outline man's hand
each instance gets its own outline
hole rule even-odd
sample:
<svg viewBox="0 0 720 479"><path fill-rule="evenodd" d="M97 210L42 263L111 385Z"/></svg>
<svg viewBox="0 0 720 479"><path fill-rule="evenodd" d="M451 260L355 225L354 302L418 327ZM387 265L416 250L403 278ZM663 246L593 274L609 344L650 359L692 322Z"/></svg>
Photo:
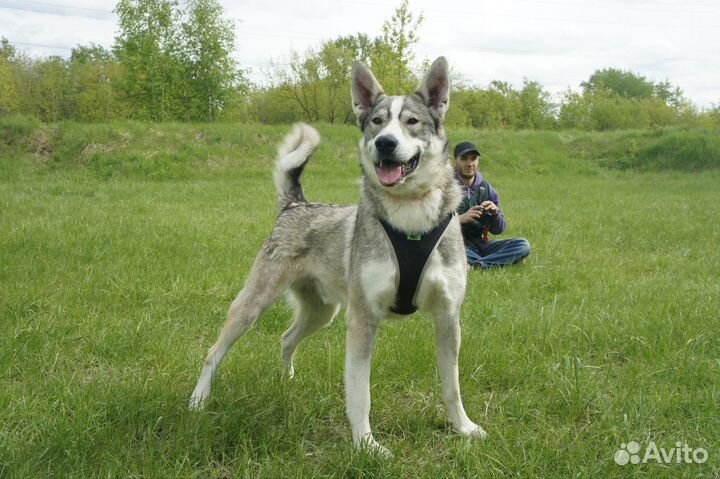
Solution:
<svg viewBox="0 0 720 479"><path fill-rule="evenodd" d="M459 216L460 223L463 224L470 223L481 218L483 215L483 211L482 207L478 205L470 208L466 212Z"/></svg>
<svg viewBox="0 0 720 479"><path fill-rule="evenodd" d="M486 214L491 216L495 216L499 213L499 208L493 202L488 200L483 202L479 206L482 210L484 215Z"/></svg>
<svg viewBox="0 0 720 479"><path fill-rule="evenodd" d="M482 216L489 215L494 216L498 214L499 210L497 206L493 202L489 201L484 201L484 202L467 210L466 212L459 216L460 223L463 224L469 223L473 221L479 220Z"/></svg>

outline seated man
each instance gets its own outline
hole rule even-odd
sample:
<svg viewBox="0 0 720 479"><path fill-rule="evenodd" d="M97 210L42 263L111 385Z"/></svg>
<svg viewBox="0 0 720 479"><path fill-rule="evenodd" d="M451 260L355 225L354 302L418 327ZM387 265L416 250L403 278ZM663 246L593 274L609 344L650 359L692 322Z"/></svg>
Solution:
<svg viewBox="0 0 720 479"><path fill-rule="evenodd" d="M457 210L462 228L468 263L472 268L488 268L504 266L521 262L530 252L530 246L527 240L523 239L488 240L488 232L498 236L506 229L506 222L502 212L499 208L499 197L494 188L484 180L478 169L480 152L472 142L462 142L456 146L454 152L456 177L463 190L463 200Z"/></svg>

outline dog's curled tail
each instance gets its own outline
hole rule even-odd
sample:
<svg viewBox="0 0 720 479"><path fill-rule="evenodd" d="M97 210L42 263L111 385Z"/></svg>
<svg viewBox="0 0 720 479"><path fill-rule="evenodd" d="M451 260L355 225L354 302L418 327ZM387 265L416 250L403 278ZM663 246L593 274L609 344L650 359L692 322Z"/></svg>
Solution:
<svg viewBox="0 0 720 479"><path fill-rule="evenodd" d="M306 203L300 182L300 177L307 163L320 144L320 135L315 129L305 123L297 123L278 147L278 157L274 173L274 182L277 190L279 211L294 203Z"/></svg>

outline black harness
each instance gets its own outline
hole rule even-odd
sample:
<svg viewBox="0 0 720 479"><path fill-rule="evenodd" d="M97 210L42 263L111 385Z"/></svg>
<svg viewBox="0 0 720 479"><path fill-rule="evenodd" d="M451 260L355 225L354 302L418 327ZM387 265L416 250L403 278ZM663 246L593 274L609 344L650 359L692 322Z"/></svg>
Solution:
<svg viewBox="0 0 720 479"><path fill-rule="evenodd" d="M454 214L447 214L435 228L423 234L415 234L398 231L381 219L379 220L392 244L399 269L400 277L395 304L390 310L394 313L402 315L410 315L419 309L414 303L415 295L427 261L444 234Z"/></svg>

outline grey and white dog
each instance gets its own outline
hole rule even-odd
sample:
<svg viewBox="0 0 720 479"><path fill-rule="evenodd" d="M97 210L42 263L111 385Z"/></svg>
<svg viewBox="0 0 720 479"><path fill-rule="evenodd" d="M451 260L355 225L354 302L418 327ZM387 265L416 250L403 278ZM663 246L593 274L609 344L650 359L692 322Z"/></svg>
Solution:
<svg viewBox="0 0 720 479"><path fill-rule="evenodd" d="M305 165L320 143L319 133L309 126L298 124L280 146L274 178L278 193L279 213L275 227L258 254L245 285L229 309L227 320L215 344L210 349L189 404L200 409L210 393L212 379L229 348L283 292L288 291L295 311L292 325L281 337L281 359L290 377L294 374L293 357L299 342L333 320L342 305L346 305L347 335L345 373L346 402L354 446L388 453L373 438L369 422L371 355L378 325L384 318L393 317L400 272L397 255L381 222L404 234L421 235L433 229L453 213L461 198L448 159L448 144L442 125L449 103L448 63L442 56L433 63L417 91L408 96L387 96L368 68L356 61L352 73L352 101L362 132L359 148L363 174L361 203L355 207L306 203L299 180ZM460 398L458 363L460 340L459 316L466 285L466 260L459 221L453 216L426 262L412 302L433 317L444 402L454 429L464 436L485 437L484 430L468 418Z"/></svg>

